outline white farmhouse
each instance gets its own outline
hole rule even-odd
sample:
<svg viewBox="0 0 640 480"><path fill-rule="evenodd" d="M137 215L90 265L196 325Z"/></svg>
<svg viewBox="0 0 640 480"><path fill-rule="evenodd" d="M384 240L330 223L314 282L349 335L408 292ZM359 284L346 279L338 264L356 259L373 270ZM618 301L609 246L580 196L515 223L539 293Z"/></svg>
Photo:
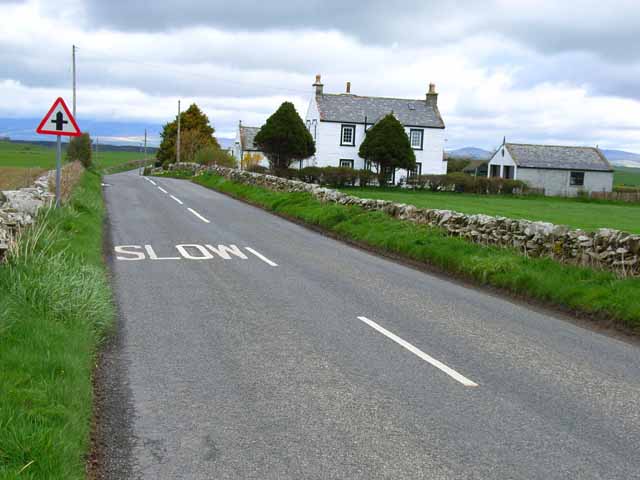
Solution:
<svg viewBox="0 0 640 480"><path fill-rule="evenodd" d="M239 121L233 148L233 156L237 159L239 167L242 167L248 162L266 167L268 167L268 161L265 155L258 148L254 143L254 138L261 127L251 127L242 125L242 121Z"/></svg>
<svg viewBox="0 0 640 480"><path fill-rule="evenodd" d="M315 156L300 162L300 167L309 166L339 166L360 169L372 169L358 154L359 147L364 139L367 129L391 112L403 125L416 155L417 169L411 173L404 170L388 171L389 182L398 183L409 176L425 174L446 174L447 166L444 156L445 126L437 106L437 95L434 84L430 84L426 99L409 99L374 97L355 95L351 93L350 82L346 84L346 92L342 94L330 94L323 91L320 75L316 75L314 86L314 94L310 101L306 117L306 125L315 141L316 149Z"/></svg>
<svg viewBox="0 0 640 480"><path fill-rule="evenodd" d="M489 162L487 176L521 180L527 183L530 187L543 189L546 196L576 196L580 192L611 192L613 184L613 169L602 152L598 148L586 147L521 144L503 142L501 146L494 154Z"/></svg>

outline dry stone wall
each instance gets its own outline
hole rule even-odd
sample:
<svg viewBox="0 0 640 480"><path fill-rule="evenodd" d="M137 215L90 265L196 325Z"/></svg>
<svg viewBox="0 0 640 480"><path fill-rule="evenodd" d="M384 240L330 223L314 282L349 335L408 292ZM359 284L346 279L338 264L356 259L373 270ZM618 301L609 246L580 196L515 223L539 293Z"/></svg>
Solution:
<svg viewBox="0 0 640 480"><path fill-rule="evenodd" d="M20 229L32 224L39 209L46 205L50 205L55 196L49 190L49 176L54 172L50 172L37 179L31 187L8 191L0 191L0 260L3 259L11 243L16 236Z"/></svg>
<svg viewBox="0 0 640 480"><path fill-rule="evenodd" d="M571 229L566 226L542 222L491 216L480 214L471 215L448 210L432 209L422 209L415 206L382 200L357 198L339 191L295 180L215 166L205 168L196 164L182 164L173 168L183 170L188 169L197 174L208 170L237 182L259 186L275 191L292 192L308 192L321 201L357 206L367 210L382 211L395 218L443 229L450 235L461 237L476 243L516 249L525 255L536 257L549 257L561 262L600 268L616 272L622 276L640 276L640 236L617 230L604 228L593 232Z"/></svg>

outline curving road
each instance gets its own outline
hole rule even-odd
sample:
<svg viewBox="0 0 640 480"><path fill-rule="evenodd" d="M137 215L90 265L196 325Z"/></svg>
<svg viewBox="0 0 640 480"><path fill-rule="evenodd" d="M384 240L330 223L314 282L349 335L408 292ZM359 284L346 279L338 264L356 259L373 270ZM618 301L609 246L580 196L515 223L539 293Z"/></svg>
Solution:
<svg viewBox="0 0 640 480"><path fill-rule="evenodd" d="M351 247L207 189L182 180L145 178L126 172L105 178L111 242L109 257L120 314L119 335L105 354L101 372L100 465L106 479L626 479L640 477L640 348L582 328L567 321L397 264Z"/></svg>

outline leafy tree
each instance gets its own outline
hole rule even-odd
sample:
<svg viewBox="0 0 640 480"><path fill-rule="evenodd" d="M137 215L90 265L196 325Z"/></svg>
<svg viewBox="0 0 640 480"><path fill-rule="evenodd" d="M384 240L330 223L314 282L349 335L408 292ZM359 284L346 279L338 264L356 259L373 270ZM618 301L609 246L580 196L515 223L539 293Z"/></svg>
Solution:
<svg viewBox="0 0 640 480"><path fill-rule="evenodd" d="M181 160L182 160L184 137L186 131L193 131L193 134L186 134L199 139L204 143L199 143L199 148L193 151L194 156L198 149L208 145L220 147L214 136L215 130L210 124L208 117L202 112L198 106L194 103L185 111L180 113L181 131ZM177 121L177 115L176 119L164 125L161 135L162 139L161 143L156 155L156 163L158 166L167 163L174 163L176 159Z"/></svg>
<svg viewBox="0 0 640 480"><path fill-rule="evenodd" d="M237 162L235 158L226 151L218 147L209 145L200 149L195 156L195 162L204 165L209 165L213 164L225 167L236 168Z"/></svg>
<svg viewBox="0 0 640 480"><path fill-rule="evenodd" d="M462 172L464 168L466 168L470 163L472 159L465 157L450 157L447 162L447 172L449 173L458 172Z"/></svg>
<svg viewBox="0 0 640 480"><path fill-rule="evenodd" d="M181 162L192 162L196 161L196 156L199 151L207 147L217 148L210 143L211 136L194 129L189 129L187 130L181 131L180 152L180 158Z"/></svg>
<svg viewBox="0 0 640 480"><path fill-rule="evenodd" d="M365 138L359 149L359 156L373 163L376 167L378 174L380 185L385 184L386 169L392 169L401 168L409 170L415 169L416 165L415 153L411 147L409 139L401 123L397 120L393 114L388 114L380 120L367 131Z"/></svg>
<svg viewBox="0 0 640 480"><path fill-rule="evenodd" d="M291 102L284 102L274 114L270 116L254 138L254 143L268 158L271 170L275 171L289 168L294 161L307 158L315 154L315 145L312 137Z"/></svg>
<svg viewBox="0 0 640 480"><path fill-rule="evenodd" d="M89 168L92 164L92 144L90 136L88 133L84 133L77 137L72 137L69 143L66 154L68 161L80 161L85 168Z"/></svg>

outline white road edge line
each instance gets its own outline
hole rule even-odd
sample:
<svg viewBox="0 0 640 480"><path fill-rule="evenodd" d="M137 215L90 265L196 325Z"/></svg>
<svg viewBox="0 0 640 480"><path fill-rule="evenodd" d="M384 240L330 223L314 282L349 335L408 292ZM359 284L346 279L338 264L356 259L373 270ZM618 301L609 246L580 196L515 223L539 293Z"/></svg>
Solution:
<svg viewBox="0 0 640 480"><path fill-rule="evenodd" d="M271 266L276 267L278 266L278 264L272 261L260 253L253 249L249 247L245 247L245 249L266 263Z"/></svg>
<svg viewBox="0 0 640 480"><path fill-rule="evenodd" d="M173 195L170 195L171 198L181 205L183 205L183 202L179 199Z"/></svg>
<svg viewBox="0 0 640 480"><path fill-rule="evenodd" d="M428 363L442 371L463 385L469 387L476 387L479 385L472 381L446 365L430 356L411 344L369 319L363 316L356 317L368 325L408 350Z"/></svg>
<svg viewBox="0 0 640 480"><path fill-rule="evenodd" d="M158 189L162 192L166 194L168 193L166 190L159 186L158 185Z"/></svg>
<svg viewBox="0 0 640 480"><path fill-rule="evenodd" d="M191 208L187 208L189 211L204 222L206 223L210 223L210 221Z"/></svg>

